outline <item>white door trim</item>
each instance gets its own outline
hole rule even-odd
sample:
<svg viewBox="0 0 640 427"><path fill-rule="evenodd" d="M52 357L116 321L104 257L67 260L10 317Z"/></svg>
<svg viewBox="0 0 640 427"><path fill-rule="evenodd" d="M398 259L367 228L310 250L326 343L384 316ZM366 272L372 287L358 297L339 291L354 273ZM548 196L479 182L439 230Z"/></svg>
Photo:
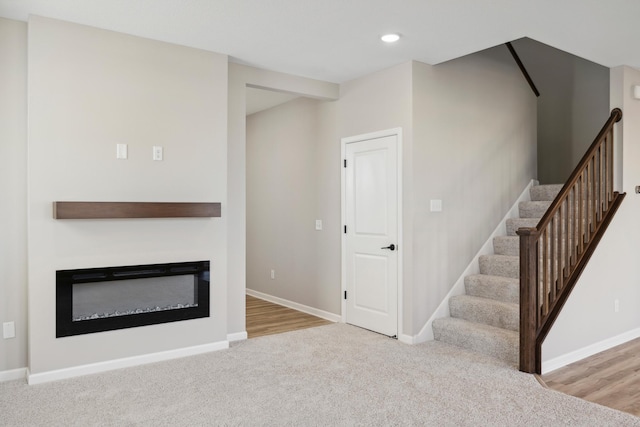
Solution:
<svg viewBox="0 0 640 427"><path fill-rule="evenodd" d="M403 240L403 218L402 214L403 210L403 183L402 179L403 173L402 149L403 145L402 132L402 127L385 130L370 133L347 137L341 139L341 164L346 158L346 148L347 144L366 140L396 135L397 139L397 181L398 189L397 194L398 250L397 254L398 260L397 279L398 287L397 302L398 306L397 315L398 340L404 337L403 330L403 258L404 251ZM344 227L346 223L346 193L345 189L346 177L345 167L341 167L341 224L342 222L341 239L341 322L346 324L346 302L344 295L347 286L346 279L346 236L344 232Z"/></svg>

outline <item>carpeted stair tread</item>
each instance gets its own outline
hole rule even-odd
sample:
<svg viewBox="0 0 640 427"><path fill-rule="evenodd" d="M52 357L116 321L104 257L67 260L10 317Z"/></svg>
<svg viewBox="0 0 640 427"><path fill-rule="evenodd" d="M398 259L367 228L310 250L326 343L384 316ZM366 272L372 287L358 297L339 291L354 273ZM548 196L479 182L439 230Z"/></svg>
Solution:
<svg viewBox="0 0 640 427"><path fill-rule="evenodd" d="M499 301L518 304L519 302L519 279L511 278L507 277L482 274L475 274L464 277L464 281L466 294L477 297L488 298Z"/></svg>
<svg viewBox="0 0 640 427"><path fill-rule="evenodd" d="M552 184L550 185L540 185L531 187L530 192L530 197L532 201L539 201L546 200L553 201L557 195L562 188L564 184Z"/></svg>
<svg viewBox="0 0 640 427"><path fill-rule="evenodd" d="M498 255L502 255L519 256L519 236L496 236L493 240L494 253Z"/></svg>
<svg viewBox="0 0 640 427"><path fill-rule="evenodd" d="M519 256L495 255L481 255L479 258L480 273L489 275L509 277L519 279Z"/></svg>
<svg viewBox="0 0 640 427"><path fill-rule="evenodd" d="M506 225L507 235L512 236L516 236L516 230L522 227L535 228L540 220L539 218L511 218L506 220Z"/></svg>
<svg viewBox="0 0 640 427"><path fill-rule="evenodd" d="M433 325L434 337L437 340L503 360L513 365L517 365L519 358L519 336L518 332L478 323L469 322L462 319L448 317L433 320Z"/></svg>
<svg viewBox="0 0 640 427"><path fill-rule="evenodd" d="M472 322L480 323L496 327L515 331L519 331L519 304L507 303L490 299L467 295L458 295L450 298L449 302L451 317L463 319Z"/></svg>
<svg viewBox="0 0 640 427"><path fill-rule="evenodd" d="M520 218L542 218L552 202L550 201L524 201L519 203L519 214Z"/></svg>

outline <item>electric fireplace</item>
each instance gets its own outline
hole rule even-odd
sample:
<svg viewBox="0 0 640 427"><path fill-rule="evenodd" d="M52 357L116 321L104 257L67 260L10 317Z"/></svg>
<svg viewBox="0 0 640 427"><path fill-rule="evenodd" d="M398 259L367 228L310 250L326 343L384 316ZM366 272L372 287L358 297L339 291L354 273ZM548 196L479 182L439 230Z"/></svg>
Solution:
<svg viewBox="0 0 640 427"><path fill-rule="evenodd" d="M210 317L209 294L209 261L189 262L114 267L68 270L60 270L56 272L56 337L63 337L199 318Z"/></svg>

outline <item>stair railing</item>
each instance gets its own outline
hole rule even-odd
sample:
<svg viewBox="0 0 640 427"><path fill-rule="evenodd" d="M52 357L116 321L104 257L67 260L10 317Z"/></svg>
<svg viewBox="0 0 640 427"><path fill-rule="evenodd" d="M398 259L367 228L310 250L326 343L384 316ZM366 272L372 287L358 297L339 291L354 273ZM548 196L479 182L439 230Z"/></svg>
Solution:
<svg viewBox="0 0 640 427"><path fill-rule="evenodd" d="M520 228L517 232L520 238L520 371L541 374L541 350L542 344L583 270L623 199L626 194L613 191L614 170L613 127L622 117L622 110L615 108L602 129L545 214L535 228Z"/></svg>
<svg viewBox="0 0 640 427"><path fill-rule="evenodd" d="M516 51L511 42L504 43L505 44L522 73L525 79L529 85L536 97L540 97L540 93L538 90L526 68L520 58Z"/></svg>

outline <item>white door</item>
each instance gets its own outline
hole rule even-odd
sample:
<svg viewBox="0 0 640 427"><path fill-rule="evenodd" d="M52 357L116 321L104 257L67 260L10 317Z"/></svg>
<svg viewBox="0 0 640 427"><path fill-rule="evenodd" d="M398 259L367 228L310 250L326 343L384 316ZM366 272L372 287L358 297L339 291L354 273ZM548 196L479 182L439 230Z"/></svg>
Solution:
<svg viewBox="0 0 640 427"><path fill-rule="evenodd" d="M398 135L395 134L345 143L344 183L343 204L345 224L345 239L343 259L344 264L346 322L358 326L390 336L398 336L398 212Z"/></svg>

